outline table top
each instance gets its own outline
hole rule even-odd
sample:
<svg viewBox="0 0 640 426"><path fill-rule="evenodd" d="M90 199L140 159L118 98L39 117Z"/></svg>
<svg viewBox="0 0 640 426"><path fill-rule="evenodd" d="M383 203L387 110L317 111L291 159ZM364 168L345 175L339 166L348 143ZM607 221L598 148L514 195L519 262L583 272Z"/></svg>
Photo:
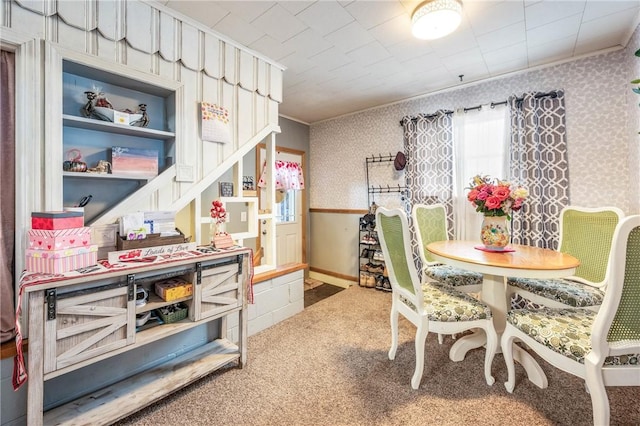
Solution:
<svg viewBox="0 0 640 426"><path fill-rule="evenodd" d="M160 268L180 267L198 262L211 262L228 257L247 254L251 265L251 249L238 246L234 246L227 249L216 249L212 251L210 247L202 246L193 250L176 252L169 255L161 255L129 262L116 263L112 264L105 259L100 259L96 265L59 274L53 274L24 271L20 280L21 291L30 292L44 290L49 288L62 287L86 283L88 280L109 279L125 275L151 273Z"/></svg>
<svg viewBox="0 0 640 426"><path fill-rule="evenodd" d="M502 269L508 270L509 275L521 275L517 271L522 271L525 277L529 271L537 271L536 275L540 274L552 276L564 276L573 274L580 263L578 259L570 255L553 250L514 244L508 245L516 251L508 252L489 252L473 248L481 243L474 241L469 241L452 240L434 242L427 245L426 249L440 260L459 266L464 263L468 268L479 272L494 273Z"/></svg>

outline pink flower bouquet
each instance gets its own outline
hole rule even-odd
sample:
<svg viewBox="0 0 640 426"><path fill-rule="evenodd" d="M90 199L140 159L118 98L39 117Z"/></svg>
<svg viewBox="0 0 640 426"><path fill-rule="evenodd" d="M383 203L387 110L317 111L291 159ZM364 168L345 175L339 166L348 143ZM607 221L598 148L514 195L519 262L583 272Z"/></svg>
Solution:
<svg viewBox="0 0 640 426"><path fill-rule="evenodd" d="M516 187L507 181L503 181L485 176L476 175L471 180L467 197L477 212L481 212L485 216L506 216L509 220L512 212L521 209L524 201L529 195L527 190L521 187Z"/></svg>

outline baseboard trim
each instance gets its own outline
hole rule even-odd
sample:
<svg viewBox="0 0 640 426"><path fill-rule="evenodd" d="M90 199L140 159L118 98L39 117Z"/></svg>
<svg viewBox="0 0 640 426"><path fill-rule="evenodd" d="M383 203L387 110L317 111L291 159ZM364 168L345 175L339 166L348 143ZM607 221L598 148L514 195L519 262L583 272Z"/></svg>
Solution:
<svg viewBox="0 0 640 426"><path fill-rule="evenodd" d="M360 215L367 214L369 210L355 209L338 209L316 208L310 208L309 211L311 213L320 213L343 214L356 214Z"/></svg>
<svg viewBox="0 0 640 426"><path fill-rule="evenodd" d="M310 267L309 270L309 277L334 285L345 288L347 288L353 285L357 284L357 277L355 277L326 270Z"/></svg>

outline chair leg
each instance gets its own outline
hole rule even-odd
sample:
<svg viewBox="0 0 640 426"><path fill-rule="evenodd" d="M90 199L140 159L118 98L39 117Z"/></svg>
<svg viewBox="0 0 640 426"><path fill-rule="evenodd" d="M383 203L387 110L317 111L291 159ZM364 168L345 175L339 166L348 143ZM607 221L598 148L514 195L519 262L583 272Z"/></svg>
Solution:
<svg viewBox="0 0 640 426"><path fill-rule="evenodd" d="M593 419L594 425L608 426L610 423L610 409L609 402L602 374L601 366L602 362L594 362L588 355L585 359L586 379L586 383L591 397L593 413Z"/></svg>
<svg viewBox="0 0 640 426"><path fill-rule="evenodd" d="M492 319L489 319L486 326L485 331L487 338L484 369L485 371L485 378L488 385L491 386L495 381L495 380L491 373L492 362L497 351L498 345L498 337L494 327L493 326Z"/></svg>
<svg viewBox="0 0 640 426"><path fill-rule="evenodd" d="M514 337L508 333L509 327L508 325L501 339L501 348L505 361L507 368L508 375L508 379L505 383L505 387L508 392L511 393L513 392L515 385L515 370L513 354Z"/></svg>
<svg viewBox="0 0 640 426"><path fill-rule="evenodd" d="M419 387L423 372L424 366L424 359L426 338L428 334L428 324L421 322L417 327L415 341L416 361L416 365L414 374L411 381L411 385L413 389L418 389Z"/></svg>
<svg viewBox="0 0 640 426"><path fill-rule="evenodd" d="M388 356L390 360L394 360L396 353L398 345L398 318L399 314L397 310L395 299L392 304L390 316L391 336L391 347L389 351Z"/></svg>

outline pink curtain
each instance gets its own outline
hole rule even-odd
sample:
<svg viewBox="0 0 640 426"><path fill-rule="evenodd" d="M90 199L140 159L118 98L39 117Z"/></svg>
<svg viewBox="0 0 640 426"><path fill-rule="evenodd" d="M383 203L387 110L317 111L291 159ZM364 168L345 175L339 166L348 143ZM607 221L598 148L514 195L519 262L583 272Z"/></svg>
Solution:
<svg viewBox="0 0 640 426"><path fill-rule="evenodd" d="M301 190L305 188L302 168L299 163L286 161L277 160L275 163L275 189L280 190ZM262 174L258 183L258 187L266 187L266 161L263 165Z"/></svg>
<svg viewBox="0 0 640 426"><path fill-rule="evenodd" d="M0 130L1 134L0 147L0 197L2 201L0 209L0 342L8 341L14 337L15 312L14 308L14 268L15 204L15 121L15 55L11 52L1 50L0 55Z"/></svg>

